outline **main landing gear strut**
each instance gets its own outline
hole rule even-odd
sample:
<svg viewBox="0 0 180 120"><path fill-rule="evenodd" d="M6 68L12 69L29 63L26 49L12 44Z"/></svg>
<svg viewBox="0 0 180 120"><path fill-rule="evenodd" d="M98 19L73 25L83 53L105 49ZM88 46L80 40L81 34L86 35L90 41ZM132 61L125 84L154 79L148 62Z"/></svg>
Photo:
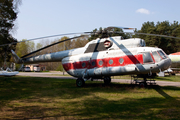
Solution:
<svg viewBox="0 0 180 120"><path fill-rule="evenodd" d="M104 84L107 85L111 83L111 77L107 76L105 77L104 78Z"/></svg>
<svg viewBox="0 0 180 120"><path fill-rule="evenodd" d="M131 84L136 83L134 84L139 84L139 87L143 88L147 86L148 84L151 85L155 85L156 83L154 79L154 77L157 75L153 73L150 77L148 74L133 75L131 77ZM142 79L144 80L141 80Z"/></svg>
<svg viewBox="0 0 180 120"><path fill-rule="evenodd" d="M93 81L93 79L103 79L104 80L104 84L107 85L111 83L111 77L109 76L104 76L106 77L101 78L103 77L99 78L91 78L91 81ZM85 84L85 80L84 79L80 77L80 79L79 77L76 81L76 86L79 87L83 87Z"/></svg>

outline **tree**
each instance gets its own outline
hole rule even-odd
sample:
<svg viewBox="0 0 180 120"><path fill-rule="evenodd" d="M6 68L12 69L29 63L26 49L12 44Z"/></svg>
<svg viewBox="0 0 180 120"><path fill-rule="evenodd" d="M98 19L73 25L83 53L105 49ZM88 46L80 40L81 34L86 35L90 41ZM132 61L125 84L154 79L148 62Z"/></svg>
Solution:
<svg viewBox="0 0 180 120"><path fill-rule="evenodd" d="M150 21L146 22L142 25L141 30L138 31L139 33L143 33L156 34L156 28L154 22L148 22ZM158 42L157 37L153 36L145 35L138 35L138 37L142 38L147 42L145 43L149 46L158 46Z"/></svg>
<svg viewBox="0 0 180 120"><path fill-rule="evenodd" d="M158 22L155 26L154 22L148 22L150 21L146 22L142 25L141 30L135 30L135 32L144 33L154 34L163 35L178 37L180 36L180 24L177 23L179 22L174 21L174 23L169 23L168 21ZM146 35L135 35L132 37L138 37L144 39L146 41L146 45L149 46L155 47L156 46L162 49L168 54L176 52L180 50L179 46L180 44L180 40L178 39L171 38L161 37Z"/></svg>
<svg viewBox="0 0 180 120"><path fill-rule="evenodd" d="M56 52L61 51L68 50L72 49L72 44L70 43L72 43L70 39L69 41L68 41L61 43L60 43L49 48L51 51L52 52ZM62 63L60 62L51 62L53 63L48 63L47 65L47 69L48 68L52 70L62 71L63 70ZM51 44L56 42L68 39L69 38L65 36L60 39L58 39L52 42Z"/></svg>
<svg viewBox="0 0 180 120"><path fill-rule="evenodd" d="M20 0L1 0L0 3L0 44L5 44L13 42L14 42L18 41L16 39L12 37L10 33L14 26L14 23L12 23L16 20L18 11L17 10L18 3L20 3ZM6 55L7 59L6 59L8 62L11 56L10 55L11 51L10 51L11 49L15 50L15 46L17 45L10 45L12 46L8 46L0 47L0 59L1 63L5 58Z"/></svg>
<svg viewBox="0 0 180 120"><path fill-rule="evenodd" d="M37 50L43 47L44 46L40 43L37 43L36 46L36 50ZM36 55L40 55L41 53L41 51L40 51L36 53Z"/></svg>
<svg viewBox="0 0 180 120"><path fill-rule="evenodd" d="M35 49L35 43L32 41L27 41L28 47L28 53L34 51Z"/></svg>
<svg viewBox="0 0 180 120"><path fill-rule="evenodd" d="M123 33L124 31L120 28L115 28L107 32L111 32L110 31L115 33L109 34L111 37L114 36L121 36L125 39L127 39L133 36L130 35L132 34ZM101 38L102 34L94 34L102 31L102 29L100 26L99 30L95 29L92 31L94 33L92 34L91 35L88 40L90 40L88 41L94 40L98 38Z"/></svg>
<svg viewBox="0 0 180 120"><path fill-rule="evenodd" d="M71 48L76 48L83 47L89 42L88 37L89 36L84 36L73 40L71 46L73 47Z"/></svg>
<svg viewBox="0 0 180 120"><path fill-rule="evenodd" d="M35 47L34 47L34 42L33 41L27 41L24 39L22 41L24 41L24 42L21 42L16 45L16 51L15 51L20 58L22 56L28 54L30 52L34 51ZM26 42L25 42L26 41Z"/></svg>
<svg viewBox="0 0 180 120"><path fill-rule="evenodd" d="M71 40L64 42L57 45L58 48L55 50L61 51L68 50L72 48L71 45L72 45L71 42L72 44ZM69 37L65 36L63 37L57 41L62 41L68 39L69 39Z"/></svg>
<svg viewBox="0 0 180 120"><path fill-rule="evenodd" d="M175 37L179 37L180 38L180 24L177 23L179 22L174 21L173 25L172 23L171 26L172 31L171 35ZM176 49L175 47L176 51L174 52L179 52L180 50L180 46L179 48L180 44L180 39L172 39L171 42L173 42L174 45L175 43Z"/></svg>
<svg viewBox="0 0 180 120"><path fill-rule="evenodd" d="M16 50L15 51L18 56L21 57L29 53L30 52L31 52L35 49L34 46L34 42L32 41L26 41L25 39L21 40L24 41L19 43L16 45ZM16 64L17 71L20 67L22 66L20 64Z"/></svg>

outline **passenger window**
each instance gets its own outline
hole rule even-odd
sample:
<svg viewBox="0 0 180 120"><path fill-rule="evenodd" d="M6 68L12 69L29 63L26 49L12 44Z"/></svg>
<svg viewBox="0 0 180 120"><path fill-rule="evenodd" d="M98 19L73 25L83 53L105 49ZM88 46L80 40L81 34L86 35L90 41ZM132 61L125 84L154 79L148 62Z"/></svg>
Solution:
<svg viewBox="0 0 180 120"><path fill-rule="evenodd" d="M113 60L111 58L109 61L110 66L111 65L113 64Z"/></svg>
<svg viewBox="0 0 180 120"><path fill-rule="evenodd" d="M84 61L82 64L83 69L86 65L86 63Z"/></svg>
<svg viewBox="0 0 180 120"><path fill-rule="evenodd" d="M149 52L145 52L147 53L143 53L143 62L146 63L150 63L154 62Z"/></svg>
<svg viewBox="0 0 180 120"><path fill-rule="evenodd" d="M119 61L120 64L123 64L124 60L123 58L120 58Z"/></svg>
<svg viewBox="0 0 180 120"><path fill-rule="evenodd" d="M92 61L91 65L94 66L96 65L96 62L94 61Z"/></svg>
<svg viewBox="0 0 180 120"><path fill-rule="evenodd" d="M101 59L99 62L100 67L101 66L103 65L103 61Z"/></svg>
<svg viewBox="0 0 180 120"><path fill-rule="evenodd" d="M155 62L158 62L162 60L158 53L155 51L153 52L152 53L152 54L155 60Z"/></svg>

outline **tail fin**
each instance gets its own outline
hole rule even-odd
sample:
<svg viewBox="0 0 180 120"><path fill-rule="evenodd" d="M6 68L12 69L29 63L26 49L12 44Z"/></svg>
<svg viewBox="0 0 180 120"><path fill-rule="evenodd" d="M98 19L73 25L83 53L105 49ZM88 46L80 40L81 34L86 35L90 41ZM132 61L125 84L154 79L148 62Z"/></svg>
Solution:
<svg viewBox="0 0 180 120"><path fill-rule="evenodd" d="M19 64L19 63L23 63L22 60L23 59L20 59L16 53L12 50L11 50L13 57L14 61Z"/></svg>

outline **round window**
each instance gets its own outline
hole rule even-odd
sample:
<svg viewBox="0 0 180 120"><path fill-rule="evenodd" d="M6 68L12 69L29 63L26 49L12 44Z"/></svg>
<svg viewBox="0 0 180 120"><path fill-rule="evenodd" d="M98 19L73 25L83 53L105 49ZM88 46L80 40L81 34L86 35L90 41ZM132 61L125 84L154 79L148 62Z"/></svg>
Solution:
<svg viewBox="0 0 180 120"><path fill-rule="evenodd" d="M109 61L110 66L111 65L113 64L113 60L111 58Z"/></svg>
<svg viewBox="0 0 180 120"><path fill-rule="evenodd" d="M101 59L99 62L100 67L102 64L103 66L103 61Z"/></svg>
<svg viewBox="0 0 180 120"><path fill-rule="evenodd" d="M123 64L124 60L123 58L120 58L119 61L120 64Z"/></svg>
<svg viewBox="0 0 180 120"><path fill-rule="evenodd" d="M83 69L86 65L86 63L84 61L82 64Z"/></svg>

